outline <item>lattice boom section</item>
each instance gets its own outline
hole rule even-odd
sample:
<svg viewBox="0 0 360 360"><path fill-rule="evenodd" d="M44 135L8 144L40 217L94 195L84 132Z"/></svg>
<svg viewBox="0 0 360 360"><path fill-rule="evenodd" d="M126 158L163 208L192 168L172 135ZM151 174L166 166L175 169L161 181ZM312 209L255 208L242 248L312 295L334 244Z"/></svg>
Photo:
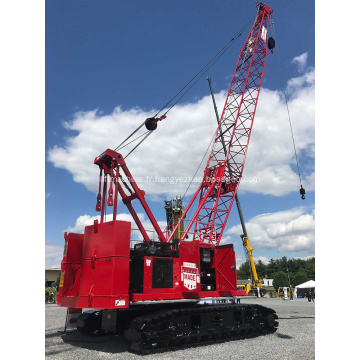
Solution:
<svg viewBox="0 0 360 360"><path fill-rule="evenodd" d="M269 21L269 12L263 11L258 13L257 18L249 35L240 53L228 95L220 121L220 125L217 132L204 175L208 180L201 191L199 202L205 201L195 221L194 239L204 242L219 244L236 191L241 179L258 98L267 54L267 32ZM218 179L211 193L206 196L207 190L214 178L215 170L222 164L226 166L223 177Z"/></svg>

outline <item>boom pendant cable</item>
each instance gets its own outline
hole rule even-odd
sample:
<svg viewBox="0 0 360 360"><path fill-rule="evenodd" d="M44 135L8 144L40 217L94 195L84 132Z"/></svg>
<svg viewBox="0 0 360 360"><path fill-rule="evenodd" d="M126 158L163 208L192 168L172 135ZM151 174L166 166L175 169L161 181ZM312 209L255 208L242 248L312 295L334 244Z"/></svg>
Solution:
<svg viewBox="0 0 360 360"><path fill-rule="evenodd" d="M120 148L122 144L123 144L137 132L145 123L145 121L135 130L121 143L113 150L117 151Z"/></svg>
<svg viewBox="0 0 360 360"><path fill-rule="evenodd" d="M172 98L159 110L155 116L156 116L168 105L184 90L199 76L199 80L198 78L175 103L167 110L165 114L169 112L180 99L195 85L205 73L205 72L209 70L227 50L231 47L235 40L237 40L242 34L242 33L247 27L254 19L256 17L252 17L246 24L240 31L240 32L233 37L207 64L180 90L176 95Z"/></svg>
<svg viewBox="0 0 360 360"><path fill-rule="evenodd" d="M125 160L140 144L154 131L149 131L145 137L129 152L124 158Z"/></svg>
<svg viewBox="0 0 360 360"><path fill-rule="evenodd" d="M278 44L276 48L277 52L279 65L282 83L283 85L283 92L286 104L287 111L288 115L288 117L291 133L295 156L300 184L300 194L302 199L304 200L305 198L305 189L303 188L300 171L297 153L296 148L293 131L290 114L289 109L287 96L286 95L284 78L281 65L278 47ZM271 23L274 36L276 43L278 43L276 39L275 26L274 21L273 19Z"/></svg>
<svg viewBox="0 0 360 360"><path fill-rule="evenodd" d="M133 140L119 148L119 147L116 149L120 150L124 148L141 137L147 134L149 131L146 132L141 135L137 137Z"/></svg>
<svg viewBox="0 0 360 360"><path fill-rule="evenodd" d="M174 96L159 110L153 118L148 118L138 127L124 140L114 149L116 151L122 147L126 146L131 143L121 146L127 141L144 125L146 125L147 129L151 131L147 135L127 156L137 148L156 128L157 122L162 120L166 118L166 114L182 99L185 95L205 74L219 59L233 44L242 34L243 32L256 17L252 17L241 30L241 31L234 36L204 67ZM177 98L182 92L182 94L171 106L160 118L156 118L161 111L163 110ZM187 90L184 92L185 88Z"/></svg>

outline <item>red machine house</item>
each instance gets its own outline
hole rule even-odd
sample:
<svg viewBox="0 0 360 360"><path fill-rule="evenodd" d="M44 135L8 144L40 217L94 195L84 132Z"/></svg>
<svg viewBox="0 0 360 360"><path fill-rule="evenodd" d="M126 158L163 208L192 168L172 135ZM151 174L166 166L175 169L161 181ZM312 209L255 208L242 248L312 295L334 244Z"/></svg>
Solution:
<svg viewBox="0 0 360 360"><path fill-rule="evenodd" d="M94 160L100 168L100 189L96 205L101 214L100 224L96 219L93 225L85 227L84 235L78 234L65 234L65 249L62 264L62 286L58 294L58 303L62 306L74 308L105 308L109 309L128 308L130 302L150 300L188 299L229 296L246 296L246 291L236 289L236 266L233 245L219 245L202 243L197 240L182 241L178 239L166 240L144 198L144 192L139 189L121 155L109 149ZM130 222L116 220L117 206L119 195L131 213L143 236L145 242L137 244L131 250L130 245L131 228ZM135 199L139 199L157 233L159 241L151 241L146 231L143 227L131 203ZM108 191L108 204L113 204L113 221L104 222L104 215L106 192ZM126 196L124 188L131 192ZM130 186L125 182L124 177L129 181ZM121 168L125 176L120 175Z"/></svg>

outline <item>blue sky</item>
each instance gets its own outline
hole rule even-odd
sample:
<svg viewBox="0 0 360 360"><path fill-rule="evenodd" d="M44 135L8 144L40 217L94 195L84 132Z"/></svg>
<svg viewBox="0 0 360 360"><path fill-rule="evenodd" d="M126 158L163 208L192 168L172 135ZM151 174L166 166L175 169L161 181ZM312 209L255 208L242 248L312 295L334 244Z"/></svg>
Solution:
<svg viewBox="0 0 360 360"><path fill-rule="evenodd" d="M149 115L153 115L255 15L255 1L223 1L66 1L46 1L45 26L46 65L45 130L46 173L45 186L45 216L46 267L56 266L61 258L63 242L63 230L78 230L95 216L96 195L94 188L97 170L92 160L107 147L114 148L139 124ZM276 0L268 4L273 10L280 64L275 50L274 54L269 53L244 175L261 178L259 183L241 183L239 190L240 199L255 258L304 257L314 255L314 91L315 35L314 1L289 2ZM135 176L188 176L193 174L207 146L216 123L209 95L208 84L204 77L171 112L152 137L129 158L128 166ZM244 33L208 73L211 78L219 109L223 108L225 97L239 52L249 31L249 26ZM158 221L162 222L166 219L162 201L184 193L184 184L153 184L138 184L146 190L150 207ZM302 174L307 194L305 202L300 199L290 132L282 89L281 71L285 81ZM245 260L238 236L238 215L233 207L223 241L235 243L239 262ZM125 208L120 206L119 213L126 213Z"/></svg>

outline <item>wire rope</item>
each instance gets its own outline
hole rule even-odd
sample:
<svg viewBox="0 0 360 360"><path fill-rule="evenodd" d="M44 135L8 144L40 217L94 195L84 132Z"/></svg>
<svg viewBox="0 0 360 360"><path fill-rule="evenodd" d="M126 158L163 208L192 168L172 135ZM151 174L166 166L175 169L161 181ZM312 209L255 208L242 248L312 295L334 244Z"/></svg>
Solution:
<svg viewBox="0 0 360 360"><path fill-rule="evenodd" d="M189 189L189 188L193 182L194 179L204 160L213 141L216 134L216 130L207 148L199 165L198 165L197 169L188 186L183 196L181 197L183 198L185 197L187 192Z"/></svg>
<svg viewBox="0 0 360 360"><path fill-rule="evenodd" d="M124 140L122 140L124 141L120 143L114 150L117 151L121 146L123 144L137 132L145 123L145 121L135 130Z"/></svg>
<svg viewBox="0 0 360 360"><path fill-rule="evenodd" d="M276 47L279 65L280 69L281 79L283 87L283 91L287 109L288 117L291 133L295 156L298 172L299 179L301 187L302 187L302 183L298 158L296 148L293 131L290 114L288 103L288 100L286 94L284 78L283 74L282 69L279 52L278 48L278 44ZM275 41L277 44L276 36L274 20L273 19L271 23Z"/></svg>
<svg viewBox="0 0 360 360"><path fill-rule="evenodd" d="M182 200L186 195L186 194L194 180L206 156L213 141L216 134L216 130L205 152L203 157L196 170L195 173L191 179L191 180L183 196L182 195ZM194 201L191 206L188 212L189 213L189 217L191 220L192 216L192 212L193 206L195 202L196 201Z"/></svg>
<svg viewBox="0 0 360 360"><path fill-rule="evenodd" d="M256 17L252 17L246 24L237 35L236 35L215 55L197 74L166 104L162 107L155 116L156 116L170 103L197 77L199 76L199 77L183 94L165 113L165 115L182 99L185 95L205 74L220 58L233 44L235 40L236 40L241 36L243 32L247 27L254 19Z"/></svg>
<svg viewBox="0 0 360 360"><path fill-rule="evenodd" d="M153 131L154 130L150 131L149 131L145 137L129 152L124 158L125 159L141 144Z"/></svg>
<svg viewBox="0 0 360 360"><path fill-rule="evenodd" d="M170 104L187 88L187 89L176 101L164 114L165 116L185 95L205 74L220 58L233 44L242 34L243 32L254 19L256 16L251 18L241 30L209 61L196 75L194 75L192 79L175 95L157 112L154 118L163 110ZM124 143L128 140L145 124L146 120L140 125L124 140L114 149L116 151L120 149ZM135 150L153 131L150 131L147 135L127 156Z"/></svg>
<svg viewBox="0 0 360 360"><path fill-rule="evenodd" d="M116 149L119 150L120 150L124 148L141 137L147 134L147 133L150 131L146 132L136 138L128 143L119 148Z"/></svg>

